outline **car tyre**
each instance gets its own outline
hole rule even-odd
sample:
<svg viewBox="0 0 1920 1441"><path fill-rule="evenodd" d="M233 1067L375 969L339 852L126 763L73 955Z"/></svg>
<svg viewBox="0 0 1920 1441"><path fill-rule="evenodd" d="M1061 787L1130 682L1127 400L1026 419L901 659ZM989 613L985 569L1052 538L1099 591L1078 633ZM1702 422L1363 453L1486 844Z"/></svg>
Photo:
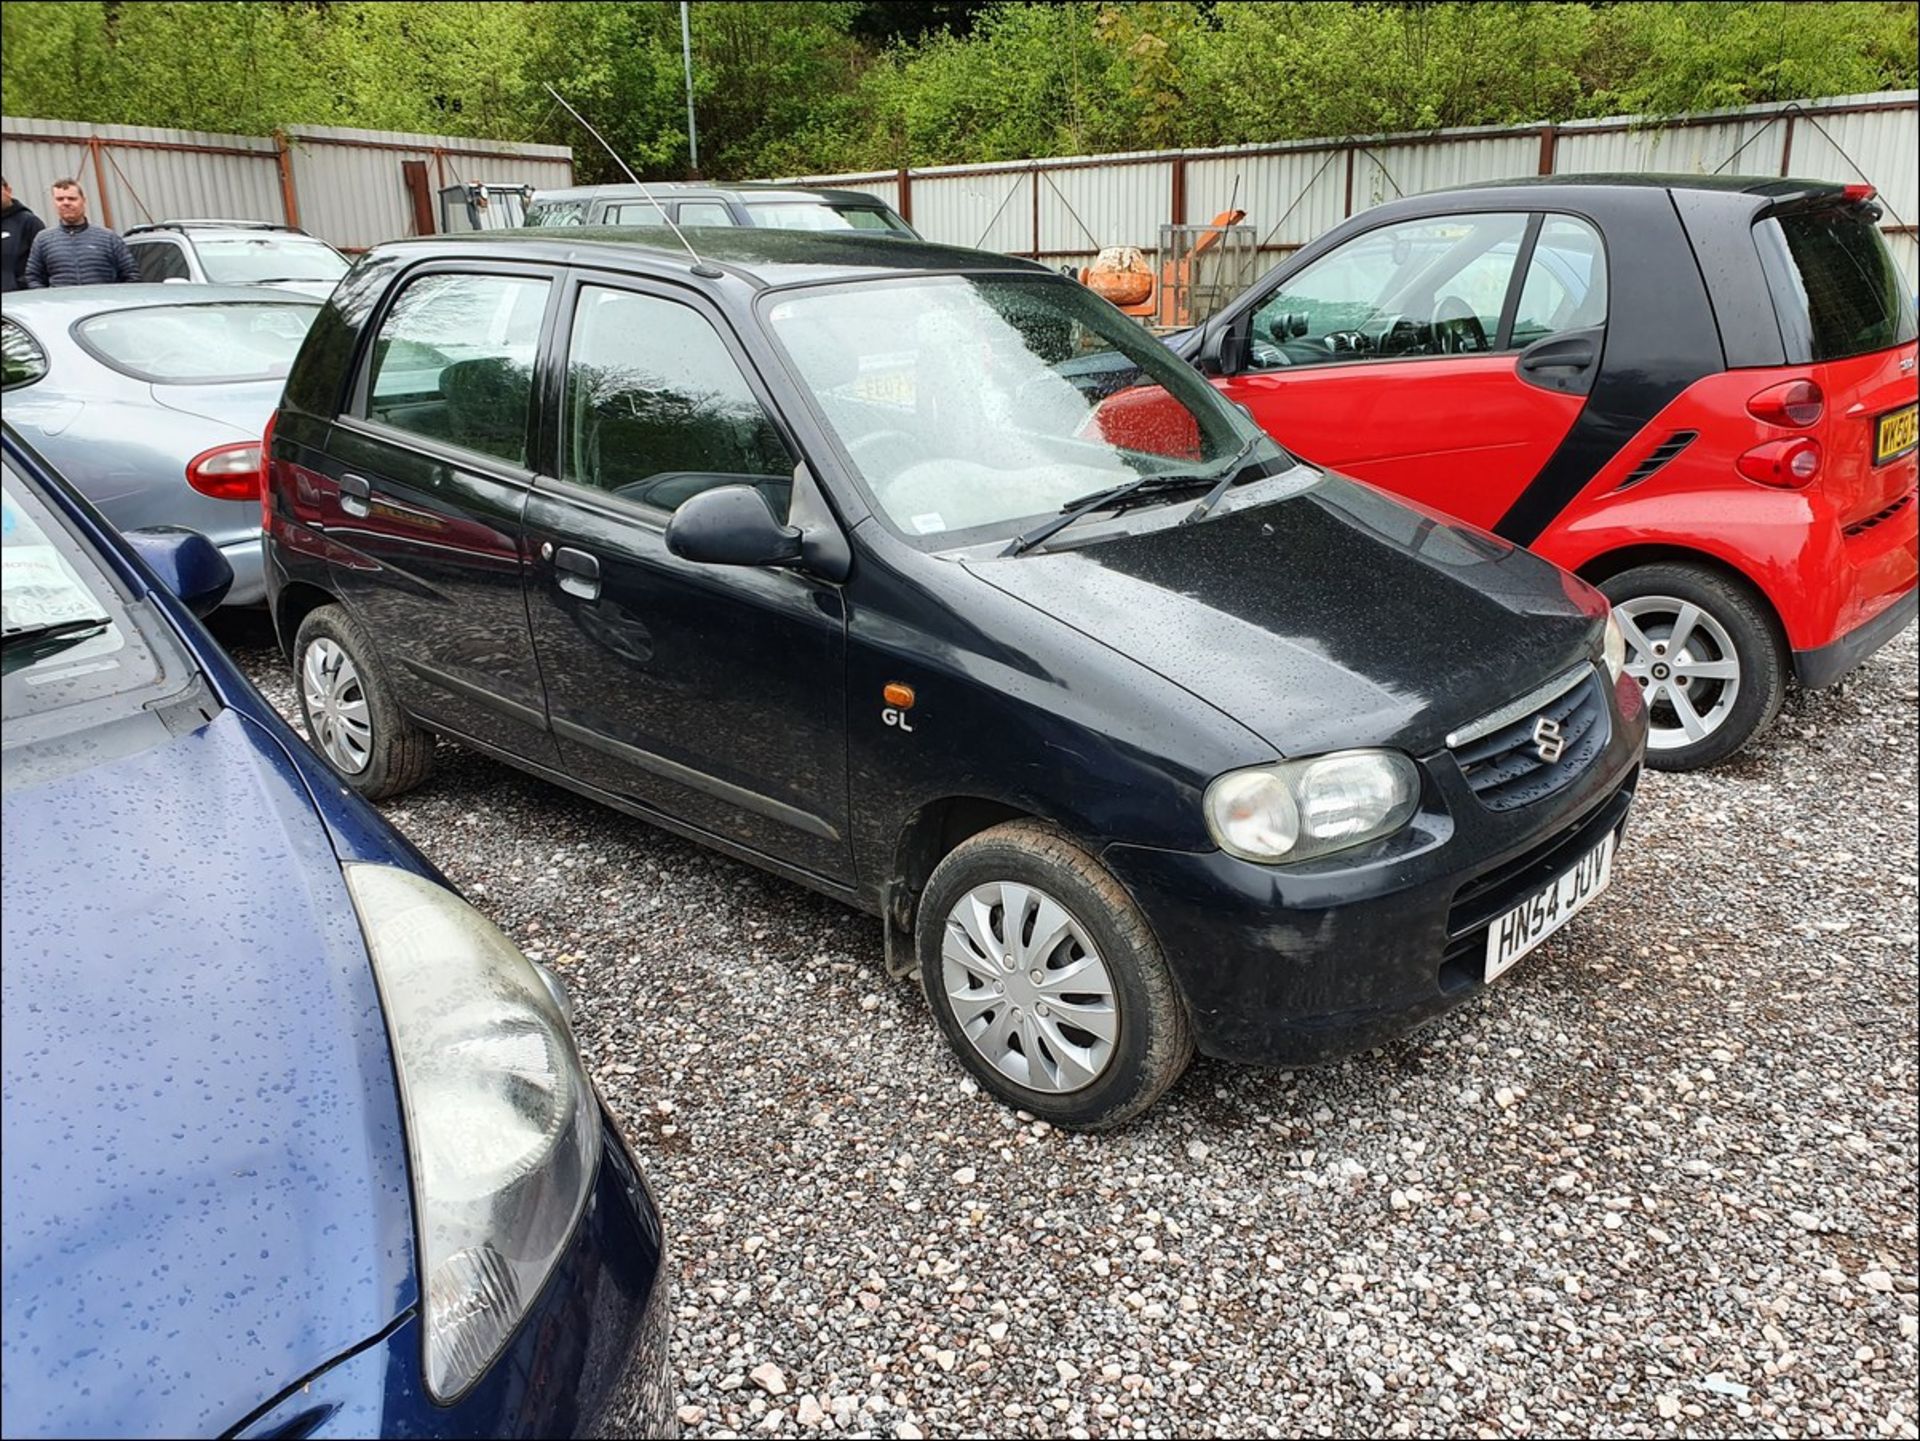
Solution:
<svg viewBox="0 0 1920 1441"><path fill-rule="evenodd" d="M369 800L387 799L419 785L431 773L436 737L414 724L399 705L385 671L365 631L341 605L331 603L309 612L297 630L294 649L295 683L307 732L314 749L350 787Z"/></svg>
<svg viewBox="0 0 1920 1441"><path fill-rule="evenodd" d="M1772 619L1761 599L1741 582L1711 570L1682 563L1661 563L1637 567L1605 580L1601 585L1627 638L1627 672L1639 682L1648 701L1651 725L1646 760L1651 769L1687 772L1714 765L1738 751L1771 724L1783 704L1788 660Z"/></svg>
<svg viewBox="0 0 1920 1441"><path fill-rule="evenodd" d="M1116 1127L1144 1112L1184 1072L1194 1052L1190 1022L1150 926L1123 887L1084 848L1044 822L1020 821L996 826L963 842L939 862L921 898L915 926L921 977L935 1018L963 1065L998 1098L1053 1124L1087 1131Z"/></svg>

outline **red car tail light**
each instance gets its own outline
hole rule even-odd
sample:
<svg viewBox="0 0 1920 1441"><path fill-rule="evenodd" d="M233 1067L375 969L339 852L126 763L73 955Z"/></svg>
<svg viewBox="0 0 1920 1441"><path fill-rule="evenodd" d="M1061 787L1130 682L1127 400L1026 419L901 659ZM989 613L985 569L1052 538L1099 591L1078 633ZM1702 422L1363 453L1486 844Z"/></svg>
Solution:
<svg viewBox="0 0 1920 1441"><path fill-rule="evenodd" d="M1736 467L1741 475L1754 482L1778 488L1796 489L1806 486L1818 476L1822 459L1822 451L1819 442L1810 438L1800 437L1767 442L1750 450L1737 459Z"/></svg>
<svg viewBox="0 0 1920 1441"><path fill-rule="evenodd" d="M1752 396L1747 403L1748 412L1757 419L1777 425L1803 428L1818 424L1824 412L1824 394L1816 383L1805 379L1784 382L1767 388Z"/></svg>
<svg viewBox="0 0 1920 1441"><path fill-rule="evenodd" d="M1855 202L1871 200L1876 197L1876 189L1872 184L1864 183L1849 183L1843 186L1843 196L1848 201Z"/></svg>
<svg viewBox="0 0 1920 1441"><path fill-rule="evenodd" d="M210 497L227 500L249 500L258 498L262 488L262 445L257 440L214 447L195 456L186 466L186 479L193 489Z"/></svg>
<svg viewBox="0 0 1920 1441"><path fill-rule="evenodd" d="M259 496L261 507L261 522L263 533L271 528L272 510L272 467L271 450L277 415L277 410L269 414L260 445L260 475Z"/></svg>

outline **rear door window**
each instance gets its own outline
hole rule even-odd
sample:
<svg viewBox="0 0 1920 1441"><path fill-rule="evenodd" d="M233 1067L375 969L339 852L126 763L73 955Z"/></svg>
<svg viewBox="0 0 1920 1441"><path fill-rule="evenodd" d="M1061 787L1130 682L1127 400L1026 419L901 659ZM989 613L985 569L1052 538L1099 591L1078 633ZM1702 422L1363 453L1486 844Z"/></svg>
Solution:
<svg viewBox="0 0 1920 1441"><path fill-rule="evenodd" d="M635 201L607 205L602 223L613 226L641 226L658 227L664 224L662 213L659 208L651 203Z"/></svg>
<svg viewBox="0 0 1920 1441"><path fill-rule="evenodd" d="M684 202L679 206L678 223L683 226L693 227L734 226L735 222L730 209L723 203L711 201Z"/></svg>
<svg viewBox="0 0 1920 1441"><path fill-rule="evenodd" d="M1850 205L1804 210L1764 220L1754 227L1789 363L1833 360L1884 350L1916 338L1914 302L1868 206Z"/></svg>
<svg viewBox="0 0 1920 1441"><path fill-rule="evenodd" d="M139 278L142 282L155 283L171 279L190 279L190 272L183 250L174 242L163 240L133 242L130 248L134 256Z"/></svg>
<svg viewBox="0 0 1920 1441"><path fill-rule="evenodd" d="M434 272L408 282L384 317L373 348L366 417L408 433L525 466L533 367L550 285L547 279Z"/></svg>

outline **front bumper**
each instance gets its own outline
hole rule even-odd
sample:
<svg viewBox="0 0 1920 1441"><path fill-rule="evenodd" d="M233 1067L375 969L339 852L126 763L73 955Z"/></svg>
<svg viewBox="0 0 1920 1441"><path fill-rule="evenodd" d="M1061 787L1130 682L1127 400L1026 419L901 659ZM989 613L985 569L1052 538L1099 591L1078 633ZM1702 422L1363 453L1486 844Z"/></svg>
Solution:
<svg viewBox="0 0 1920 1441"><path fill-rule="evenodd" d="M1187 1006L1198 1047L1204 1054L1236 1062L1294 1067L1330 1062L1381 1043L1453 1008L1480 990L1487 924L1561 874L1625 822L1637 785L1647 723L1637 686L1615 687L1609 740L1581 777L1548 800L1500 814L1476 800L1449 752L1423 760L1429 791L1419 816L1401 835L1346 856L1286 869L1248 863L1216 851L1195 854L1115 844L1103 857L1147 915Z"/></svg>
<svg viewBox="0 0 1920 1441"><path fill-rule="evenodd" d="M416 1306L378 1338L297 1387L235 1433L240 1437L299 1436L541 1437L608 1436L672 1437L678 1433L667 1366L671 1297L661 1225L653 1203L616 1127L603 1111L603 1157L591 1194L569 1247L505 1350L470 1390L450 1407L434 1403L424 1389L422 1320Z"/></svg>

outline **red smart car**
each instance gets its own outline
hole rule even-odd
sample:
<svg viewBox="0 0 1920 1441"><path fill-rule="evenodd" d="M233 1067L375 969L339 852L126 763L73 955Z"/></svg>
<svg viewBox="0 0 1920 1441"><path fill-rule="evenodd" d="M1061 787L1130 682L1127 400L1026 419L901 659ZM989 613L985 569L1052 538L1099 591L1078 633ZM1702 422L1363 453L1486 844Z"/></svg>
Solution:
<svg viewBox="0 0 1920 1441"><path fill-rule="evenodd" d="M1512 182L1416 196L1365 211L1302 250L1177 347L1296 454L1525 545L1601 586L1613 602L1652 713L1649 763L1688 770L1722 760L1771 722L1790 674L1806 687L1832 684L1916 617L1916 328L1914 302L1885 245L1870 187L1784 179L1595 175Z"/></svg>

